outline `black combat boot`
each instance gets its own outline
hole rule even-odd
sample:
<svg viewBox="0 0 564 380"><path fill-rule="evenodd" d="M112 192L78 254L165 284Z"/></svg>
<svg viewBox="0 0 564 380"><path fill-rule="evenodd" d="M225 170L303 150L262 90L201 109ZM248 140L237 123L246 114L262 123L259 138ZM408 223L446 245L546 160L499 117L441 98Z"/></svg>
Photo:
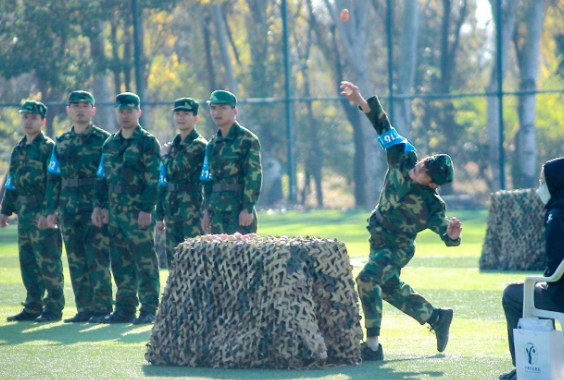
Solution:
<svg viewBox="0 0 564 380"><path fill-rule="evenodd" d="M133 320L133 324L137 325L142 324L149 324L154 323L155 319L155 314L143 311L141 311L138 317Z"/></svg>
<svg viewBox="0 0 564 380"><path fill-rule="evenodd" d="M31 321L33 321L40 316L40 312L36 313L32 313L27 311L24 309L19 313L15 315L7 317L7 321L10 322Z"/></svg>
<svg viewBox="0 0 564 380"><path fill-rule="evenodd" d="M88 322L92 315L92 313L88 312L78 312L74 317L65 319L63 323L81 323Z"/></svg>
<svg viewBox="0 0 564 380"><path fill-rule="evenodd" d="M52 322L56 322L61 320L62 319L62 315L60 314L56 314L52 312L48 311L44 311L41 315L34 320L35 322L39 323Z"/></svg>
<svg viewBox="0 0 564 380"><path fill-rule="evenodd" d="M88 321L88 323L105 323L105 319L110 316L110 312L105 312L107 313L93 313Z"/></svg>
<svg viewBox="0 0 564 380"><path fill-rule="evenodd" d="M517 380L517 373L516 369L514 369L510 371L502 374L499 377L500 380Z"/></svg>
<svg viewBox="0 0 564 380"><path fill-rule="evenodd" d="M449 336L449 330L453 317L453 309L435 309L432 316L430 320L434 322L429 322L431 328L435 333L437 341L437 350L442 353L446 348L448 342Z"/></svg>
<svg viewBox="0 0 564 380"><path fill-rule="evenodd" d="M135 312L130 312L121 310L117 310L105 317L102 323L110 324L123 323L132 323L135 317Z"/></svg>
<svg viewBox="0 0 564 380"><path fill-rule="evenodd" d="M383 361L384 359L383 348L381 344L378 345L378 350L374 351L372 348L368 347L366 343L362 343L361 346L361 356L363 361Z"/></svg>

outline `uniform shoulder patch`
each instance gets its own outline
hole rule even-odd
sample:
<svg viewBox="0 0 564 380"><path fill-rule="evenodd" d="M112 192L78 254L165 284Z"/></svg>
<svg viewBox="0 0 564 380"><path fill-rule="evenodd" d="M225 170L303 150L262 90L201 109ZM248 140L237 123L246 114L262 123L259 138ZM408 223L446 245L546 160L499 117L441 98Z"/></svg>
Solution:
<svg viewBox="0 0 564 380"><path fill-rule="evenodd" d="M62 142L69 138L70 134L70 131L68 131L56 137L55 140L57 142Z"/></svg>
<svg viewBox="0 0 564 380"><path fill-rule="evenodd" d="M258 140L258 136L256 135L251 131L245 127L240 125L240 128L244 135L251 137L253 139L254 139Z"/></svg>
<svg viewBox="0 0 564 380"><path fill-rule="evenodd" d="M97 125L92 125L92 129L95 134L106 138L112 135L110 134L112 133L108 132L108 131L96 126Z"/></svg>

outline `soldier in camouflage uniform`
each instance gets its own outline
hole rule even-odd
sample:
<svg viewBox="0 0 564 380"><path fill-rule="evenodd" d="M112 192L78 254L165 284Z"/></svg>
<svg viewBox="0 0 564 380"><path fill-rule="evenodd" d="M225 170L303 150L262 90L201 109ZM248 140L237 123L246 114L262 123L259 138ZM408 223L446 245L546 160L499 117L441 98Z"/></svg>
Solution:
<svg viewBox="0 0 564 380"><path fill-rule="evenodd" d="M418 161L415 148L392 127L376 96L365 100L360 93L357 86L349 82L341 82L342 94L355 103L365 112L379 136L378 141L386 151L388 168L379 202L368 220L369 224L367 228L370 233L370 252L369 261L357 278L357 285L364 312L367 340L362 349L363 360L383 360L383 350L379 340L382 312L382 299L387 301L422 324L428 323L436 333L438 351L443 352L447 345L449 328L453 315L453 309L436 309L430 303L407 284L400 280L401 269L406 266L414 255L416 234L428 228L438 234L447 246L458 246L460 242L461 223L455 218L450 219L445 216L446 205L437 192L438 186L452 182L454 172L452 162L449 156L444 154L432 156Z"/></svg>
<svg viewBox="0 0 564 380"><path fill-rule="evenodd" d="M189 98L180 98L175 101L173 111L175 123L180 133L176 135L172 142L163 145L161 149L161 172L156 214L157 220L156 230L161 233L166 229L166 246L167 262L169 269L174 257L175 247L187 238L201 235L201 216L202 188L200 179L207 140L201 136L195 128L198 118L199 102Z"/></svg>
<svg viewBox="0 0 564 380"><path fill-rule="evenodd" d="M209 100L211 116L214 122L220 129L208 144L201 179L204 183L204 199L202 225L203 230L207 233L222 233L231 234L238 232L243 234L256 232L258 227L255 205L258 200L262 183L262 170L260 156L260 144L257 136L239 124L236 120L237 110L236 106L237 100L234 94L223 90L217 90L212 93Z"/></svg>
<svg viewBox="0 0 564 380"><path fill-rule="evenodd" d="M65 323L88 322L93 316L93 322L110 314L112 310L112 294L107 227L105 223L101 228L94 226L91 220L93 198L95 193L96 173L101 156L102 146L110 134L92 124L92 117L95 113L95 99L88 91L74 91L69 96L67 111L73 123L71 130L58 137L49 164L49 179L47 190L47 205L46 212L50 228L56 228L56 212L58 208L62 221L62 229L69 265L77 312L74 317L65 319Z"/></svg>
<svg viewBox="0 0 564 380"><path fill-rule="evenodd" d="M103 146L101 159L97 174L102 184L97 187L92 217L94 224L100 227L109 220L109 229L111 268L117 288L115 311L103 320L104 323L128 323L141 324L154 322L160 289L159 273L153 233L151 215L156 205L160 161L159 154L160 146L158 140L139 125L139 118L141 114L139 97L135 94L127 92L116 95L116 115L120 130L109 137ZM141 304L140 315L135 319L135 313L140 300Z"/></svg>
<svg viewBox="0 0 564 380"><path fill-rule="evenodd" d="M1 204L0 219L0 227L6 227L8 217L13 213L18 213L18 237L20 268L23 282L27 292L23 310L18 314L8 317L7 321L24 321L49 322L61 320L64 306L63 277L61 255L61 237L59 229L49 229L44 215L45 205L45 195L47 184L47 169L54 142L40 131L46 121L45 117L47 109L44 104L34 101L26 101L20 109L22 129L25 135L12 152L9 171L5 186L6 192ZM43 298L45 291L47 295Z"/></svg>

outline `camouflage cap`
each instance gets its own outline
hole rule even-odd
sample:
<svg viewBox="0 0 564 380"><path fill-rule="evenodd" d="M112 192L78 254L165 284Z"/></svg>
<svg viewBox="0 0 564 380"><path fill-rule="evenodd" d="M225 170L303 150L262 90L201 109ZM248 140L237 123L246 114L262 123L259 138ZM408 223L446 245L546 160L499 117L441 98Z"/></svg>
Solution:
<svg viewBox="0 0 564 380"><path fill-rule="evenodd" d="M425 165L432 180L432 182L440 186L452 182L454 177L454 168L452 160L450 156L446 154L437 154L439 155L434 155L428 158Z"/></svg>
<svg viewBox="0 0 564 380"><path fill-rule="evenodd" d="M41 115L42 118L45 118L47 112L47 108L43 103L36 101L32 100L28 100L23 103L23 104L18 112L21 113L26 113L37 114Z"/></svg>
<svg viewBox="0 0 564 380"><path fill-rule="evenodd" d="M133 93L129 92L124 92L117 95L116 98L115 108L118 109L124 109L133 108L140 109L140 100L139 96Z"/></svg>
<svg viewBox="0 0 564 380"><path fill-rule="evenodd" d="M81 90L70 92L68 100L68 104L80 102L86 102L90 103L94 108L95 104L95 99L93 95L89 92Z"/></svg>
<svg viewBox="0 0 564 380"><path fill-rule="evenodd" d="M236 96L232 93L228 91L224 90L216 90L211 93L210 98L208 101L208 104L227 104L233 106L231 107L236 107L237 101L237 100Z"/></svg>
<svg viewBox="0 0 564 380"><path fill-rule="evenodd" d="M199 103L193 99L185 97L182 98L176 99L174 103L174 107L172 111L182 110L187 111L191 111L194 115L198 115Z"/></svg>

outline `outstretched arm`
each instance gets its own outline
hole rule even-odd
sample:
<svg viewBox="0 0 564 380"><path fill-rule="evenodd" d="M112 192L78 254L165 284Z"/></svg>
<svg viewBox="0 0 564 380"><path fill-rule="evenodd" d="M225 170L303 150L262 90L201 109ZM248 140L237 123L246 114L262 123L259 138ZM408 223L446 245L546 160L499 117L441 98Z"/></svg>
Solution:
<svg viewBox="0 0 564 380"><path fill-rule="evenodd" d="M392 146L403 142L403 137L399 136L396 131L391 125L388 117L378 99L376 96L371 97L367 100L362 96L357 86L350 82L344 81L340 83L342 90L341 94L354 103L358 105L360 109L364 112L376 131L381 137L382 141L380 141L381 145L386 149Z"/></svg>
<svg viewBox="0 0 564 380"><path fill-rule="evenodd" d="M340 86L342 89L341 95L345 97L352 102L358 105L360 109L364 112L379 136L377 141L387 153L387 160L390 167L398 167L405 157L410 157L409 161L408 170L412 167L417 158L415 148L402 136L392 127L387 115L377 97L375 95L367 100L361 95L358 87L352 83L347 81L343 81Z"/></svg>
<svg viewBox="0 0 564 380"><path fill-rule="evenodd" d="M345 97L350 101L356 104L361 108L363 112L368 113L372 110L371 109L368 103L364 98L360 92L358 87L351 82L346 81L342 81L340 87L342 90L340 94Z"/></svg>

